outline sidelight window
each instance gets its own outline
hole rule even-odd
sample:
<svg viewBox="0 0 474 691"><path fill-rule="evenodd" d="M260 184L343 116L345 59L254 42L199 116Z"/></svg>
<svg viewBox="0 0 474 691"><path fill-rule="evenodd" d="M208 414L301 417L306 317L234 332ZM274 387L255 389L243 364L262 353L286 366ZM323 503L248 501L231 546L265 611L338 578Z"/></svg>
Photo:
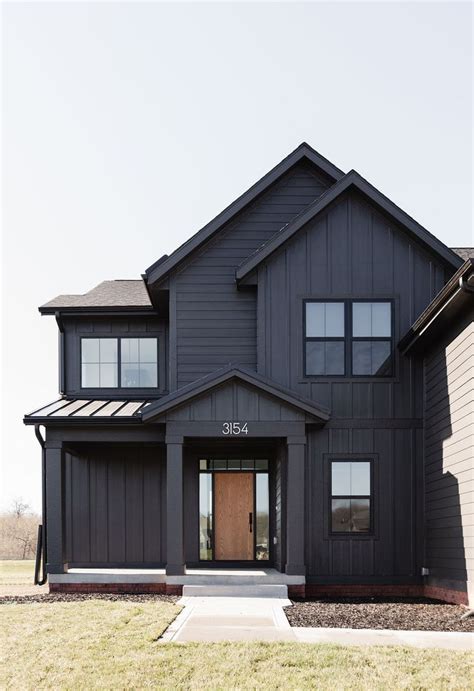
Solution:
<svg viewBox="0 0 474 691"><path fill-rule="evenodd" d="M393 354L392 301L352 301L348 300L322 301L306 300L304 304L304 376L388 377L393 375Z"/></svg>
<svg viewBox="0 0 474 691"><path fill-rule="evenodd" d="M361 460L354 461L344 460L331 461L331 531L335 533L371 533L372 494L371 489L372 482L371 461Z"/></svg>

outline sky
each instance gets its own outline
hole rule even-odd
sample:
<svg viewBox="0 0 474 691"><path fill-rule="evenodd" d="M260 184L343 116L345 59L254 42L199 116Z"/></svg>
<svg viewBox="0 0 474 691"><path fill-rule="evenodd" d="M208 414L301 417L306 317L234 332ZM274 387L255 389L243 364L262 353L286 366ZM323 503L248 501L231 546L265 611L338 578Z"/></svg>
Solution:
<svg viewBox="0 0 474 691"><path fill-rule="evenodd" d="M36 307L60 293L83 293L104 279L136 278L159 257L174 250L304 140L346 172L353 168L449 246L472 246L472 5L468 2L333 2L266 2L2 3L1 135L2 311L1 509L8 509L15 497L40 510L40 450L32 428L22 425L23 415L57 398L57 329L54 317L40 317Z"/></svg>

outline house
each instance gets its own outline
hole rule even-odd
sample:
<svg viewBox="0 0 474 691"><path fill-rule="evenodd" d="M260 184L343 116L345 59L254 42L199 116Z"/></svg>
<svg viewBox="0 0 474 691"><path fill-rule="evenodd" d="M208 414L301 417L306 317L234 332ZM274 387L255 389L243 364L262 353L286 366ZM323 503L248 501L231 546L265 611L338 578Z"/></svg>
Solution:
<svg viewBox="0 0 474 691"><path fill-rule="evenodd" d="M84 295L61 295L40 307L41 314L54 315L58 325L60 398L24 417L42 444L44 479L43 552L51 590L179 591L204 583L277 586L294 595L335 594L421 594L426 584L427 528L425 513L425 431L424 358L396 346L407 333L418 336L419 318L460 268L463 260L353 170L346 174L304 143L171 255L159 258L137 281L105 281ZM466 601L466 590L443 587L444 596Z"/></svg>

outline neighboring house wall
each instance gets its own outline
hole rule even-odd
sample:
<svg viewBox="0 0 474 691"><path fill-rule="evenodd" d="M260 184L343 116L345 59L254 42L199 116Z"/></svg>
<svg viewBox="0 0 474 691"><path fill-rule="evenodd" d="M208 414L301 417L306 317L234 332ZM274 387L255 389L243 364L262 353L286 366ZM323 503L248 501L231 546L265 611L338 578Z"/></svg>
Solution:
<svg viewBox="0 0 474 691"><path fill-rule="evenodd" d="M65 559L69 564L101 565L126 564L151 565L163 565L166 561L165 537L166 533L165 517L166 513L165 447L130 447L123 445L119 448L108 444L107 448L99 447L78 451L71 449L65 453Z"/></svg>
<svg viewBox="0 0 474 691"><path fill-rule="evenodd" d="M167 321L154 316L140 317L121 315L107 317L63 317L65 350L65 394L73 396L82 396L85 392L89 396L107 397L134 396L155 398L166 393L168 389L167 375L168 371L168 328ZM157 337L159 350L158 359L158 389L133 389L129 388L99 389L81 389L81 356L80 347L81 337L110 337L110 336L131 338L144 336Z"/></svg>
<svg viewBox="0 0 474 691"><path fill-rule="evenodd" d="M425 358L425 507L426 511L425 536L425 567L429 568L428 585L442 588L469 591L471 605L474 597L474 357L474 313L471 313L437 345Z"/></svg>
<svg viewBox="0 0 474 691"><path fill-rule="evenodd" d="M240 364L256 370L257 358L256 331L256 291L237 291L235 281L235 270L239 264L328 188L331 181L309 164L298 164L249 207L220 230L218 236L209 243L170 279L170 391L179 388L229 363Z"/></svg>

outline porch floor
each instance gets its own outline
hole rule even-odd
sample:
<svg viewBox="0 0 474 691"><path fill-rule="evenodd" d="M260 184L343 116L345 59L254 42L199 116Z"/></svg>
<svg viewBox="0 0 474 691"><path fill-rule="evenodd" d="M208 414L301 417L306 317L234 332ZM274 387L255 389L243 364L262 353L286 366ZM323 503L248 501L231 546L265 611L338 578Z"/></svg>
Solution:
<svg viewBox="0 0 474 691"><path fill-rule="evenodd" d="M115 568L70 568L65 574L49 574L50 583L144 583L166 583L176 585L286 585L303 584L305 580L304 576L284 574L272 568L254 569L256 568L243 569L210 568L186 569L185 575L166 575L165 569Z"/></svg>

